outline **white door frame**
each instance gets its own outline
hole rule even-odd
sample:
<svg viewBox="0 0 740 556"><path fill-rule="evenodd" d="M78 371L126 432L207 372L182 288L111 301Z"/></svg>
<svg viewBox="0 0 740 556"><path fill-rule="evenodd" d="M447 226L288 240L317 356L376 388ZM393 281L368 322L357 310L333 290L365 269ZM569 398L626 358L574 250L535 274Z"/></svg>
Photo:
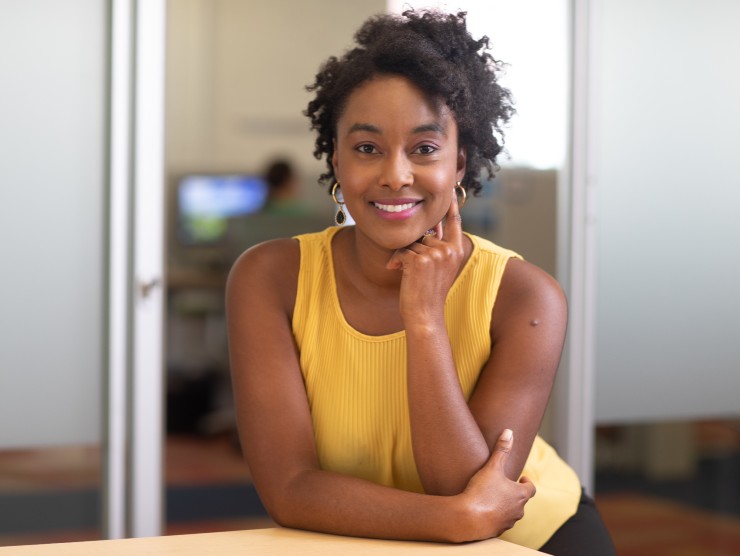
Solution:
<svg viewBox="0 0 740 556"><path fill-rule="evenodd" d="M597 43L593 31L597 8L592 0L572 0L570 5L571 17L570 42L571 64L569 163L559 188L558 209L558 276L567 293L569 301L569 324L560 376L553 394L554 416L553 438L561 455L575 470L587 491L593 493L594 427L595 267L595 245L596 223L595 203L596 187L592 158L595 121L594 103L597 98L592 68Z"/></svg>
<svg viewBox="0 0 740 556"><path fill-rule="evenodd" d="M109 538L156 536L162 533L163 511L162 453L164 424L163 415L164 212L164 85L166 0L110 0L110 62L109 261L108 374L106 397L105 466L104 496L105 535Z"/></svg>

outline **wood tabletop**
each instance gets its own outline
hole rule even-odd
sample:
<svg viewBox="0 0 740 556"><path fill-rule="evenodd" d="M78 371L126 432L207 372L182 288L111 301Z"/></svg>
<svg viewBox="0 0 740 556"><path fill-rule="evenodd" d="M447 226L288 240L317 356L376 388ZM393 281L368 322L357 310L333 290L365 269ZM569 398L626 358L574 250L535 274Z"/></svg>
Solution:
<svg viewBox="0 0 740 556"><path fill-rule="evenodd" d="M351 555L366 556L421 556L446 554L472 556L533 556L542 553L497 539L456 545L436 543L377 540L331 535L280 528L263 529L116 540L5 547L0 549L0 556L84 556L95 555L118 556L136 556L153 554L165 556L202 556L206 555L223 556L274 556L292 554L311 556Z"/></svg>

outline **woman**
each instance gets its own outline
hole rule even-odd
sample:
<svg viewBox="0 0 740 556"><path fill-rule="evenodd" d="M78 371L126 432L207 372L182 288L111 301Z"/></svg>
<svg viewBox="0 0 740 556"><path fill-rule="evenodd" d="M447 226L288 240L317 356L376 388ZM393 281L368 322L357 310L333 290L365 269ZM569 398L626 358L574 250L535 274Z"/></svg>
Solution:
<svg viewBox="0 0 740 556"><path fill-rule="evenodd" d="M232 369L242 445L256 486L271 517L284 526L356 536L459 542L496 537L558 554L609 554L609 541L596 512L582 496L577 477L537 435L559 360L566 326L566 304L561 289L551 277L511 252L462 232L457 194L479 191L481 169L492 171L501 148L500 129L512 112L508 92L496 83L497 64L486 52L487 38L476 41L467 33L464 15L408 12L403 17L379 16L366 22L356 35L358 46L339 59L329 58L310 89L317 93L306 111L318 133L315 156L326 156L328 172L322 176L339 205L339 221L348 209L356 225L262 244L247 251L236 263L229 278L227 296Z"/></svg>

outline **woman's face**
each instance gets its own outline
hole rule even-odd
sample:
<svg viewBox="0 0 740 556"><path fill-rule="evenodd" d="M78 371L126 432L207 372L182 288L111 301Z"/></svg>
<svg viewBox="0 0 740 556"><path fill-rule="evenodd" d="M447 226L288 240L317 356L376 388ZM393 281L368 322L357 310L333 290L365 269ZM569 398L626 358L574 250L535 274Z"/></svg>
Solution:
<svg viewBox="0 0 740 556"><path fill-rule="evenodd" d="M458 147L458 132L455 118L447 106L430 100L423 92L407 79L399 76L380 76L362 84L350 94L343 113L338 121L334 154L332 160L336 177L340 184L345 203L356 224L356 233L362 234L380 246L389 249L397 249L411 244L442 220L450 205L455 183L463 178L465 171L465 152Z"/></svg>

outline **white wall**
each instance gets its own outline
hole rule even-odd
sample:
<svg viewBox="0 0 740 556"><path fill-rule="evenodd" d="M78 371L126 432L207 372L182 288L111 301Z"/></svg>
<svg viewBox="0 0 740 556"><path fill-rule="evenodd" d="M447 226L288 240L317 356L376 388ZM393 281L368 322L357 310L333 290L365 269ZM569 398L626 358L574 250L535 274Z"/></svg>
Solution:
<svg viewBox="0 0 740 556"><path fill-rule="evenodd" d="M605 0L593 3L599 8L594 35L599 38L593 81L598 109L595 115L598 122L593 154L597 195L596 324L596 419L602 423L727 416L740 414L740 217L740 165L738 131L740 127L740 3L730 0L683 1L667 0Z"/></svg>

